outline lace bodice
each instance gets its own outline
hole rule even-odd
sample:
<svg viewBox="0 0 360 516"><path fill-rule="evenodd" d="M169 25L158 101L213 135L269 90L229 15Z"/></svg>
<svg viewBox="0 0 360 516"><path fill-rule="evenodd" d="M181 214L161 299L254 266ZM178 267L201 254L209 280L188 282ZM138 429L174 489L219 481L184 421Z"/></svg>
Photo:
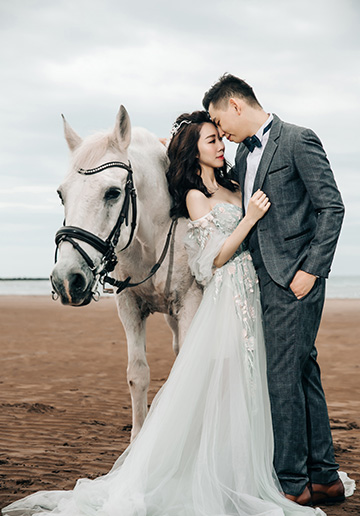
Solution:
<svg viewBox="0 0 360 516"><path fill-rule="evenodd" d="M218 202L208 214L194 221L189 220L188 229L188 234L190 238L197 239L200 246L204 247L206 241L214 229L216 229L224 235L229 236L235 229L242 217L242 210L239 206L225 202Z"/></svg>
<svg viewBox="0 0 360 516"><path fill-rule="evenodd" d="M185 239L185 246L187 250L190 269L199 283L206 286L213 276L214 270L213 262L228 236L234 231L242 217L242 209L235 205L225 202L220 202L205 216L193 221L189 220L187 233ZM242 243L226 265L230 263L237 257L244 253L246 247Z"/></svg>

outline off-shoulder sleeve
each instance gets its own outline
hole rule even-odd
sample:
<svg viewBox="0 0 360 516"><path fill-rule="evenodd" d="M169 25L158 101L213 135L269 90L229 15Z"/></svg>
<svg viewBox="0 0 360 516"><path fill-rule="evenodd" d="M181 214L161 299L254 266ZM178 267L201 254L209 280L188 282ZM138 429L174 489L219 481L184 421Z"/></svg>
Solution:
<svg viewBox="0 0 360 516"><path fill-rule="evenodd" d="M215 258L219 253L227 237L214 223L214 218L211 213L204 217L195 221L189 221L188 228L184 241L188 256L188 261L191 272L199 283L206 286L212 278L215 267L213 264Z"/></svg>

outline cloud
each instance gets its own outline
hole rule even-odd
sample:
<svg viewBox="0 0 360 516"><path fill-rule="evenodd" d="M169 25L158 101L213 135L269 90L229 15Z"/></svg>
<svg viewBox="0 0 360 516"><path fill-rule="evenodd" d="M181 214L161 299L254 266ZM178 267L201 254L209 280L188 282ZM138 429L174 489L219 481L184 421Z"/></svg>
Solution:
<svg viewBox="0 0 360 516"><path fill-rule="evenodd" d="M52 251L54 231L61 225L62 215L55 192L68 167L68 150L64 140L60 113L64 113L72 126L82 136L113 125L120 102L126 105L133 124L146 127L156 134L168 136L173 120L182 112L200 108L204 92L225 70L240 76L251 83L265 109L276 112L284 120L313 128L320 136L328 153L347 206L346 222L338 252L350 253L348 243L359 218L356 193L360 186L357 170L360 157L357 139L360 110L360 72L356 66L360 59L360 45L358 37L360 5L352 0L304 0L300 3L281 0L250 2L246 0L226 0L219 2L184 0L180 2L159 1L89 0L60 0L56 3L43 0L13 0L0 5L2 79L0 101L1 116L0 129L0 199L2 226L9 221L16 234L26 233L28 245L34 232L37 238L45 215L52 222L41 233L45 248ZM5 265L6 274L12 275L14 259L10 257ZM34 251L34 271L43 262ZM235 147L230 145L228 156L233 157ZM9 255L2 247L0 251L3 257ZM31 217L31 224L22 229Z"/></svg>

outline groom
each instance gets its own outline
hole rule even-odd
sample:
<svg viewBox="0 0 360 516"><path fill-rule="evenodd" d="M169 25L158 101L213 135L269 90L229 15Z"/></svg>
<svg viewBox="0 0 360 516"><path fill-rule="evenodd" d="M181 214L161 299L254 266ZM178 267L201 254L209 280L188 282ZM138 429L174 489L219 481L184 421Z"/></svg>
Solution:
<svg viewBox="0 0 360 516"><path fill-rule="evenodd" d="M235 158L234 177L241 187L245 212L250 196L258 189L263 190L271 201L271 209L256 225L248 238L248 244L260 282L267 360L268 381L274 432L274 465L285 495L290 499L302 505L340 502L344 500L344 487L337 473L326 403L321 383L315 340L320 322L325 296L325 280L328 276L344 216L344 207L322 144L314 131L283 122L275 115L266 113L259 103L251 87L239 78L226 74L204 95L203 104L218 128L220 135L239 144Z"/></svg>

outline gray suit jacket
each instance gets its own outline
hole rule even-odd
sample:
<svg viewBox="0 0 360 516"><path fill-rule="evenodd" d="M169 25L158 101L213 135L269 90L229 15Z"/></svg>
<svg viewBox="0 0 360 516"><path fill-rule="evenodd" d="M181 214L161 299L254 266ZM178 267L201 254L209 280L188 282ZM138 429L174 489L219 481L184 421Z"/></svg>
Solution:
<svg viewBox="0 0 360 516"><path fill-rule="evenodd" d="M269 139L262 156L254 183L254 193L259 187L267 194L271 202L271 208L253 229L248 238L248 246L251 252L257 246L266 269L273 280L284 287L288 287L296 271L300 269L320 277L328 277L344 215L344 206L325 152L319 139L312 130L286 123L275 116L270 130ZM243 193L246 168L246 158L249 152L244 144L239 144L235 160L234 177L239 183ZM259 253L252 253L255 258ZM261 265L254 260L256 266Z"/></svg>

